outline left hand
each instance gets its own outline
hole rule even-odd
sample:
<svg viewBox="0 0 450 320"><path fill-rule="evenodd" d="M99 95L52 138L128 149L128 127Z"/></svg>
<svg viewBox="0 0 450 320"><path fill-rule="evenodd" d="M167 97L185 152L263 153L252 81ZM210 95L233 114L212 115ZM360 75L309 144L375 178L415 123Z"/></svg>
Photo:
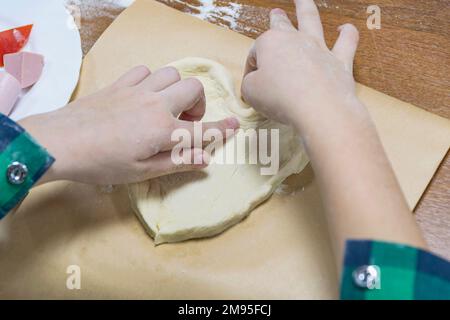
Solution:
<svg viewBox="0 0 450 320"><path fill-rule="evenodd" d="M55 157L56 161L40 182L56 180L70 180L95 184L121 184L141 181L175 172L202 169L207 165L207 155L201 147L188 149L190 162L178 164L172 160L171 151L178 141L171 141L171 133L177 129L186 129L193 137L194 120L201 120L205 111L205 99L203 86L197 79L191 78L181 80L177 70L172 67L165 67L152 73L144 65L131 70L113 84L96 93L75 101L60 110L27 118L20 123L33 137ZM212 128L219 129L225 137L225 129L235 129L240 125L236 119L231 118L220 121L202 124L203 131Z"/></svg>

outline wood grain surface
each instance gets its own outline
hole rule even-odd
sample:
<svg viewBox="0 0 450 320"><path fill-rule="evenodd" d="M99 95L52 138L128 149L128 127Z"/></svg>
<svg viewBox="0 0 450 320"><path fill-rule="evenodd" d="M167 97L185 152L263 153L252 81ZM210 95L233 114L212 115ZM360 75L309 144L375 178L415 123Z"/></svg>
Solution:
<svg viewBox="0 0 450 320"><path fill-rule="evenodd" d="M360 43L355 62L355 78L359 82L392 96L444 117L450 118L450 0L400 0L394 1L384 0L341 0L316 0L321 16L328 45L332 45L337 36L337 27L343 23L352 22L360 31ZM292 20L296 22L294 5L292 1L240 0L233 1L171 0L159 0L172 7L254 38L268 29L268 14L271 8L279 7L285 9ZM417 220L423 231L432 251L450 259L450 157L448 153L415 210ZM112 1L81 1L81 35L84 54L88 51L102 33L124 8L117 5ZM381 10L381 29L369 30L366 25L368 15L367 6L377 4Z"/></svg>

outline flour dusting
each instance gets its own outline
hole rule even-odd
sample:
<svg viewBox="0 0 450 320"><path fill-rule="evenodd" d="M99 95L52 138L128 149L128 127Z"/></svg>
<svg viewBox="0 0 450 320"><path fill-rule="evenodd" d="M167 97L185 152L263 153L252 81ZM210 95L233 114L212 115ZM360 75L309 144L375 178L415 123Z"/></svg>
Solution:
<svg viewBox="0 0 450 320"><path fill-rule="evenodd" d="M189 14L195 17L230 29L246 35L255 38L269 27L269 8L239 3L240 0L233 1L215 0L158 0L158 1L171 7ZM82 40L82 45L83 53L86 54L95 42L105 30L124 9L132 4L136 0L59 0L64 3L74 18L79 27Z"/></svg>
<svg viewBox="0 0 450 320"><path fill-rule="evenodd" d="M228 27L232 29L236 29L238 25L238 19L240 15L242 5L237 3L231 2L225 3L213 0L198 0L196 5L188 3L185 1L178 0L174 0L174 2L181 4L187 7L191 10L190 14L200 19L209 21L214 22L219 25Z"/></svg>

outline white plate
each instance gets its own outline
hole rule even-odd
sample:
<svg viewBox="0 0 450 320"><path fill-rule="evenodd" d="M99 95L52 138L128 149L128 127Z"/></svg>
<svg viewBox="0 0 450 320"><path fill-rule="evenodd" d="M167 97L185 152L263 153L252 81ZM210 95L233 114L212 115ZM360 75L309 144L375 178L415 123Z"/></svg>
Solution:
<svg viewBox="0 0 450 320"><path fill-rule="evenodd" d="M28 90L24 90L11 115L11 119L18 120L30 115L48 112L64 106L69 100L78 81L82 57L80 36L71 16L61 0L0 0L0 31L29 24L34 24L29 41L24 50L44 55L45 63L42 75L38 82Z"/></svg>

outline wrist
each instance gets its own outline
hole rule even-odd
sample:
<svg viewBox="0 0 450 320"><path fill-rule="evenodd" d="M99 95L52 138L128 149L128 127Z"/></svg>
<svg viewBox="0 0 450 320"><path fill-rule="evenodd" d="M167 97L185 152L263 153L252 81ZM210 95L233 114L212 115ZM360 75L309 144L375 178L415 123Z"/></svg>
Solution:
<svg viewBox="0 0 450 320"><path fill-rule="evenodd" d="M343 111L330 115L324 115L322 120L317 118L316 125L305 125L298 129L305 148L312 162L316 164L316 167L331 160L333 164L329 166L333 171L337 167L345 168L352 159L369 159L373 160L379 157L384 157L384 152L375 127L365 106L361 104L359 105L335 106L337 110Z"/></svg>
<svg viewBox="0 0 450 320"><path fill-rule="evenodd" d="M28 117L19 121L19 123L37 143L55 158L55 162L53 164L47 171L43 177L39 180L37 184L42 184L48 182L67 179L69 176L69 162L67 158L71 148L66 146L71 144L68 142L69 138L67 133L71 131L67 128L64 128L64 125L59 121L61 111L59 110L50 113L42 114ZM61 137L65 137L65 139L61 139Z"/></svg>
<svg viewBox="0 0 450 320"><path fill-rule="evenodd" d="M315 103L311 104L306 108L303 106L295 108L296 112L292 117L292 124L297 131L302 136L318 136L322 139L327 134L334 136L344 131L353 130L360 128L364 128L372 124L370 116L366 107L356 96L352 95L345 99L340 100Z"/></svg>

